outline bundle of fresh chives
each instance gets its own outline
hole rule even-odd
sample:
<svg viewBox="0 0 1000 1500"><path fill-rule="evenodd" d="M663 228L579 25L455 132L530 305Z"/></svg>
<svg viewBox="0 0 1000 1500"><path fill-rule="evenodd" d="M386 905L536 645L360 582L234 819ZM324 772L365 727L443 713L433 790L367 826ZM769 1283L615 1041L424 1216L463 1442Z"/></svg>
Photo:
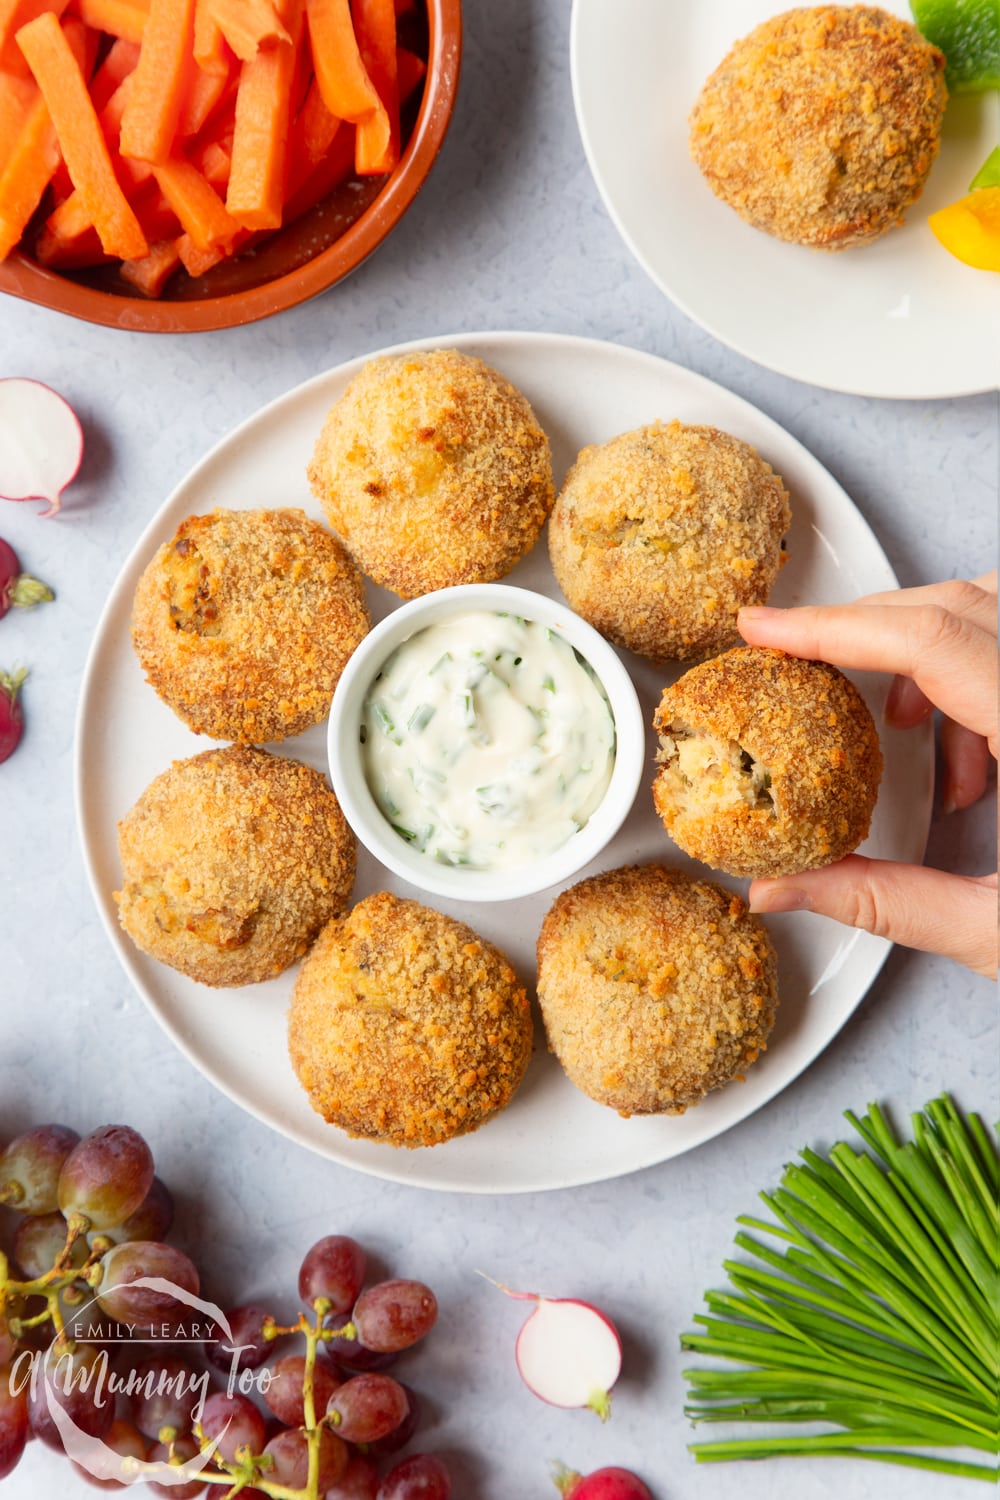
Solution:
<svg viewBox="0 0 1000 1500"><path fill-rule="evenodd" d="M694 1318L706 1331L682 1336L682 1347L742 1366L687 1370L690 1403L684 1410L693 1421L824 1425L831 1430L799 1435L763 1436L691 1444L697 1462L798 1455L851 1456L997 1482L998 1467L919 1451L955 1448L1000 1453L1000 1162L996 1145L976 1114L964 1118L945 1094L912 1118L913 1139L901 1143L876 1104L861 1118L845 1114L870 1151L837 1143L825 1158L808 1149L785 1172L778 1190L760 1195L780 1223L740 1216L738 1223L787 1244L781 1251L741 1231L734 1241L755 1263L724 1262L734 1293L706 1293L709 1315Z"/></svg>

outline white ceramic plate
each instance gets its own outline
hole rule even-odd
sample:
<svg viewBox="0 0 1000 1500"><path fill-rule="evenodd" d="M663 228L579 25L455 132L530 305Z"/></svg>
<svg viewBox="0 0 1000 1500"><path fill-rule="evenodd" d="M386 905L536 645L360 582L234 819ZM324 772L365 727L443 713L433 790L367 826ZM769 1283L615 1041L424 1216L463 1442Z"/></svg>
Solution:
<svg viewBox="0 0 1000 1500"><path fill-rule="evenodd" d="M120 880L114 828L143 789L170 761L205 749L146 684L130 645L129 614L136 582L149 557L187 515L215 506L300 505L318 517L304 471L328 408L363 362L358 360L313 379L259 412L218 445L174 491L140 539L112 591L97 630L83 684L77 731L78 814L87 867L107 933L128 974L170 1037L213 1083L261 1120L326 1157L374 1175L439 1189L497 1193L561 1187L608 1178L675 1156L729 1128L771 1098L815 1058L853 1012L886 957L887 943L807 914L774 919L771 925L778 951L782 1008L772 1043L742 1084L730 1085L681 1117L622 1119L573 1089L540 1039L523 1085L508 1110L475 1133L435 1148L406 1151L351 1139L313 1113L286 1057L285 1013L294 973L265 984L232 990L208 990L140 954L120 931L111 894ZM562 336L509 333L449 336L403 348L450 346L475 352L522 388L551 439L558 483L580 447L657 418L715 424L753 443L785 479L794 505L789 558L774 596L778 601L839 601L896 584L890 566L862 517L832 477L792 437L746 402L676 365L619 346ZM919 860L931 814L932 748L927 733L885 734L886 775L868 848L882 855ZM505 948L529 987L533 981L535 937L554 890L529 899L479 906L432 900ZM622 830L590 871L653 858L690 865L666 837L644 788ZM543 592L555 590L544 540L510 580ZM419 895L361 851L356 895L384 888ZM667 677L633 657L628 657L648 722ZM325 769L324 725L277 749ZM878 717L885 684L859 681ZM377 619L399 600L375 590L370 599Z"/></svg>
<svg viewBox="0 0 1000 1500"><path fill-rule="evenodd" d="M735 42L766 18L787 8L775 0L574 0L571 37L573 90L579 127L590 166L608 211L630 249L659 288L701 326L741 354L789 377L844 392L881 397L951 397L990 389L1000 383L1000 305L995 276L960 264L937 243L926 222L929 213L966 194L971 179L1000 137L1000 94L956 97L946 110L942 148L922 197L902 225L871 245L833 254L785 244L747 225L714 195L689 157L687 118L703 83ZM886 8L908 18L907 0L882 0Z"/></svg>

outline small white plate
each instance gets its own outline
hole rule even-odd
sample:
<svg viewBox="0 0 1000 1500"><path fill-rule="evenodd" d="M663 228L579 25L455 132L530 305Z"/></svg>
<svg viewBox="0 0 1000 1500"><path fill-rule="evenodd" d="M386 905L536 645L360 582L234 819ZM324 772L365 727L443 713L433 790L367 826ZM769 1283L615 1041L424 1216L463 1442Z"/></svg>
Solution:
<svg viewBox="0 0 1000 1500"><path fill-rule="evenodd" d="M115 826L151 779L172 761L205 749L146 684L130 644L129 617L135 585L149 557L187 515L220 506L299 505L319 518L304 472L328 408L364 362L360 359L318 376L263 409L221 442L173 492L139 540L112 591L96 631L82 687L76 747L78 817L88 874L110 939L129 976L171 1039L214 1084L261 1120L325 1157L377 1176L437 1189L498 1193L555 1188L610 1178L678 1155L737 1123L776 1094L812 1061L851 1015L887 956L888 943L808 914L775 918L769 923L778 949L781 1010L769 1048L746 1076L681 1117L620 1118L571 1086L539 1037L525 1081L510 1107L479 1131L435 1148L407 1151L351 1139L313 1113L287 1059L284 1019L295 971L266 984L230 990L206 989L139 953L120 929L112 894L120 879ZM402 346L408 349L451 346L477 354L502 371L526 394L552 443L557 483L581 447L658 418L715 424L752 443L784 478L793 499L789 557L773 596L777 602L840 601L895 586L894 574L866 523L836 481L795 439L745 401L680 367L620 346L564 336L505 333L449 336ZM883 732L886 773L867 850L880 856L919 861L930 820L933 745L926 727L905 735ZM554 891L488 907L435 899L429 903L462 918L508 953L529 988L534 984L534 942ZM641 789L632 814L612 843L584 874L631 862L659 860L695 868L663 833L647 789ZM625 653L648 725L668 675ZM509 581L557 595L544 539ZM384 888L420 896L361 850L356 897ZM325 726L319 725L276 749L325 770ZM858 678L878 721L886 683ZM370 600L376 620L398 604L396 597L373 589ZM649 727L649 781L653 774L654 737Z"/></svg>
<svg viewBox="0 0 1000 1500"><path fill-rule="evenodd" d="M659 288L702 327L739 353L788 377L847 393L896 398L947 398L991 389L1000 383L1000 295L995 275L965 266L943 250L927 225L927 215L966 194L970 181L1000 137L1000 94L955 97L945 113L942 147L923 195L899 227L870 245L833 254L786 244L750 227L714 195L689 156L687 119L703 83L737 40L784 7L772 0L574 0L571 35L573 93L582 140L598 189L624 241ZM906 0L885 0L885 8L910 19Z"/></svg>

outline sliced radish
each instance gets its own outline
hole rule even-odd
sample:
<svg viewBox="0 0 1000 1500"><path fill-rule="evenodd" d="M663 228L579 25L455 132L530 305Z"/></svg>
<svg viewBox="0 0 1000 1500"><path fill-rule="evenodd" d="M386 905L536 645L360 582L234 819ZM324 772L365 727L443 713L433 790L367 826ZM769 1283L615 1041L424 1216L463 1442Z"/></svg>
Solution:
<svg viewBox="0 0 1000 1500"><path fill-rule="evenodd" d="M51 516L59 512L62 492L78 473L83 453L83 432L75 412L61 396L43 383L25 378L0 379L0 498L15 500L43 499L49 503L42 515Z"/></svg>
<svg viewBox="0 0 1000 1500"><path fill-rule="evenodd" d="M535 1307L520 1330L514 1349L518 1370L528 1387L545 1402L561 1408L590 1408L605 1421L610 1414L610 1391L620 1374L622 1355L620 1337L612 1321L595 1306L577 1299L551 1299L534 1294L514 1291L498 1282L492 1284L514 1299L534 1301Z"/></svg>

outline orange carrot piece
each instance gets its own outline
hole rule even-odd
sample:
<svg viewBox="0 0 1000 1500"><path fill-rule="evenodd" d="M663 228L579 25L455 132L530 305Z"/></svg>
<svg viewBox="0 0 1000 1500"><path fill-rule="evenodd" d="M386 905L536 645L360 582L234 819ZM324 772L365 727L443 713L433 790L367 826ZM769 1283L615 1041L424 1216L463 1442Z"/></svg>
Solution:
<svg viewBox="0 0 1000 1500"><path fill-rule="evenodd" d="M426 63L421 57L405 48L397 47L396 55L398 92L400 105L405 103L425 77L427 69Z"/></svg>
<svg viewBox="0 0 1000 1500"><path fill-rule="evenodd" d="M52 12L58 19L67 8L68 0L0 0L0 70L11 72L24 78L29 75L29 70L15 39L17 30L43 13Z"/></svg>
<svg viewBox="0 0 1000 1500"><path fill-rule="evenodd" d="M132 90L122 123L121 152L125 156L160 164L168 158L173 143L192 57L194 0L152 0Z"/></svg>
<svg viewBox="0 0 1000 1500"><path fill-rule="evenodd" d="M62 159L56 131L43 96L34 80L29 77L32 99L0 175L0 262L18 242ZM80 22L71 20L65 26L66 40L75 59L82 65L86 54L86 30Z"/></svg>
<svg viewBox="0 0 1000 1500"><path fill-rule="evenodd" d="M137 64L140 49L138 44L118 37L113 43L90 83L90 95L95 108L99 114L103 110L124 80L133 72Z"/></svg>
<svg viewBox="0 0 1000 1500"><path fill-rule="evenodd" d="M301 187L311 173L328 152L342 121L330 113L324 102L316 79L314 78L304 103L295 120L291 133L288 157L288 180L286 186L286 196L290 197Z"/></svg>
<svg viewBox="0 0 1000 1500"><path fill-rule="evenodd" d="M87 25L97 30L134 43L141 42L148 16L149 0L72 0L74 10Z"/></svg>
<svg viewBox="0 0 1000 1500"><path fill-rule="evenodd" d="M227 209L242 226L255 231L280 227L285 186L291 91L296 63L296 53L303 22L302 0L285 0L283 17L293 42L262 46L253 60L243 64L237 98L232 160L226 203Z"/></svg>
<svg viewBox="0 0 1000 1500"><path fill-rule="evenodd" d="M47 12L19 30L16 37L40 88L53 123L60 147L75 187L80 190L106 253L128 258L144 255L149 250L141 228L117 181L100 123L89 97L83 73L55 16Z"/></svg>
<svg viewBox="0 0 1000 1500"><path fill-rule="evenodd" d="M252 232L244 230L227 252L222 246L209 250L200 250L188 234L182 234L175 242L183 265L188 274L193 277L201 276L225 259L236 252L253 238Z"/></svg>
<svg viewBox="0 0 1000 1500"><path fill-rule="evenodd" d="M193 48L194 58L199 67L207 71L229 71L230 61L230 51L212 12L212 0L196 0L194 17Z"/></svg>
<svg viewBox="0 0 1000 1500"><path fill-rule="evenodd" d="M192 164L180 157L176 157L154 168L154 174L162 192L181 223L183 229L199 249L206 250L221 247L228 251L235 240L241 226L227 211L221 199L207 180Z"/></svg>
<svg viewBox="0 0 1000 1500"><path fill-rule="evenodd" d="M174 240L164 239L151 245L147 255L142 258L124 261L119 270L123 278L146 296L154 298L159 296L169 278L180 265L180 255Z"/></svg>
<svg viewBox="0 0 1000 1500"><path fill-rule="evenodd" d="M115 259L104 252L95 229L91 225L79 235L71 238L62 238L45 226L35 242L33 249L34 258L43 265L55 270L80 269L111 262Z"/></svg>
<svg viewBox="0 0 1000 1500"><path fill-rule="evenodd" d="M358 122L355 168L359 175L383 174L392 171L398 162L400 147L399 103L396 63L396 20L393 0L354 0L353 13L358 44L362 60L384 108L386 120L373 116Z"/></svg>
<svg viewBox="0 0 1000 1500"><path fill-rule="evenodd" d="M315 73L325 103L332 114L342 119L357 122L375 111L385 113L379 97L362 60L351 16L349 0L306 0L306 12Z"/></svg>
<svg viewBox="0 0 1000 1500"><path fill-rule="evenodd" d="M228 70L215 69L209 70L197 66L193 70L193 75L182 104L177 127L178 138L186 139L200 132L228 90L232 87Z"/></svg>
<svg viewBox="0 0 1000 1500"><path fill-rule="evenodd" d="M226 191L231 168L231 152L226 150L220 141L208 141L189 157L191 161L217 191Z"/></svg>
<svg viewBox="0 0 1000 1500"><path fill-rule="evenodd" d="M2 134L0 138L0 171L4 165L14 147L32 105L38 97L37 88L30 76L21 77L11 73L0 73L0 120L2 124Z"/></svg>
<svg viewBox="0 0 1000 1500"><path fill-rule="evenodd" d="M338 185L353 175L355 147L355 127L345 124L338 132L327 155L296 190L287 197L284 209L284 223L290 223L310 210L328 196Z"/></svg>
<svg viewBox="0 0 1000 1500"><path fill-rule="evenodd" d="M271 0L210 0L211 13L226 42L241 61L252 61L261 46L269 43L290 42L291 38Z"/></svg>

